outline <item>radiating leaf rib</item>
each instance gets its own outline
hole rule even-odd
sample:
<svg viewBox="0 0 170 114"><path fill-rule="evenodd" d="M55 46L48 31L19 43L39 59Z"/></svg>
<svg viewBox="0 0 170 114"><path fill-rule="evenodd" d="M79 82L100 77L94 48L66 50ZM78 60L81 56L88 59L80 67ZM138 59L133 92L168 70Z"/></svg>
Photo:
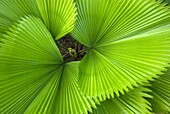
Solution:
<svg viewBox="0 0 170 114"><path fill-rule="evenodd" d="M113 98L113 92L119 95L119 92L124 94L124 90L128 92L128 88L132 88L137 85L152 79L158 77L157 74L162 74L161 70L162 71L166 71L165 67L169 66L168 64L170 61L170 24L162 27L149 31L145 33L124 39L118 41L103 45L97 47L88 52L86 56L83 59L80 64L79 79L79 83L81 90L85 95L96 98L97 96L100 100L110 98L110 94Z"/></svg>
<svg viewBox="0 0 170 114"><path fill-rule="evenodd" d="M151 110L150 106L151 104L144 98L150 98L151 96L145 92L151 92L150 90L144 87L138 87L131 91L125 94L126 95L121 95L120 97L116 97L105 101L100 103L102 104L98 106L97 105L97 109L94 109L94 114L147 114L151 113L150 110Z"/></svg>
<svg viewBox="0 0 170 114"><path fill-rule="evenodd" d="M1 92L1 96L0 94L1 102L1 113L24 113L27 109L28 108L29 109L31 103L35 101L36 101L37 105L33 107L37 110L32 110L35 112L39 112L43 111L46 112L50 105L48 103L52 101L50 100L54 100L50 98L55 93L58 86L56 85L58 84L60 75L58 75L56 74L61 72L61 70L57 69L56 66L52 68L48 66L39 68L37 68L38 66L36 68L32 67L37 70L27 72L29 73L19 72L21 73L20 75L16 74L14 75L16 76L11 79L1 80L1 88L0 86ZM51 85L54 83L55 84L55 88ZM51 95L49 97L45 94L48 94L47 93ZM37 101L37 99L40 99L40 101ZM43 100L44 96L46 99ZM25 69L28 71L29 71L29 69ZM48 101L48 102L46 101L47 99ZM44 71L46 72L41 72Z"/></svg>
<svg viewBox="0 0 170 114"><path fill-rule="evenodd" d="M170 69L167 69L169 70L164 73L166 74L161 75L159 79L155 79L157 80L151 83L153 85L150 88L152 91L151 95L153 96L153 99L149 99L147 100L151 103L153 111L158 113L169 112L170 112Z"/></svg>
<svg viewBox="0 0 170 114"><path fill-rule="evenodd" d="M7 31L11 24L12 24L17 21L20 17L31 15L41 18L50 32L51 32L53 36L56 40L60 38L68 33L73 30L75 21L76 21L76 13L75 2L74 4L73 0L1 0L0 3L0 32L2 32Z"/></svg>
<svg viewBox="0 0 170 114"><path fill-rule="evenodd" d="M78 63L80 62L71 62L73 63L68 63L64 65L64 67L63 72L61 77L62 77L60 84L59 89L56 96L55 104L56 110L55 108L56 113L63 114L86 114L88 110L89 111L92 112L91 106L95 107L95 103L91 100L87 98L84 96L83 95L80 90L77 83L78 73Z"/></svg>
<svg viewBox="0 0 170 114"><path fill-rule="evenodd" d="M32 63L33 64L61 64L62 62L62 58L56 45L52 38L51 34L48 31L40 19L38 19L30 16L25 18L23 18L17 25L12 27L8 33L7 31L7 35L4 35L4 39L1 39L2 43L0 45L2 48L0 49L1 53L1 59L9 59L4 57L5 56L11 58L15 58L17 61L17 58L22 60L27 59L27 61L23 61L31 64L31 59L32 60L34 60ZM10 62L8 61L0 61L3 62ZM38 62L41 61L40 63ZM43 54L43 58L42 56Z"/></svg>
<svg viewBox="0 0 170 114"><path fill-rule="evenodd" d="M1 24L0 28L0 32L4 32L4 31L8 30L9 27L17 21L21 17L25 16L32 15L40 17L39 9L38 9L37 5L36 0L1 0L0 3L0 26Z"/></svg>
<svg viewBox="0 0 170 114"><path fill-rule="evenodd" d="M56 40L60 38L73 30L75 21L76 21L76 13L75 2L74 4L73 0L37 0L38 7L40 11L41 17L47 27L52 34L55 38Z"/></svg>
<svg viewBox="0 0 170 114"><path fill-rule="evenodd" d="M44 107L48 108L49 104L47 103L51 102L51 98L56 91L57 87L59 83L62 70L62 59L58 49L51 35L41 20L31 16L29 16L24 18L14 25L12 27L7 33L1 40L4 43L0 43L0 103L1 107L0 109L0 113L24 113L31 103L36 99L45 97L44 91L49 95L50 92L52 94L46 97L45 101L41 101L36 103L44 102L40 107L37 106L36 110L39 111L46 110Z"/></svg>
<svg viewBox="0 0 170 114"><path fill-rule="evenodd" d="M40 92L36 95L34 100L31 102L29 106L25 108L25 112L23 113L27 114L34 113L45 114L49 113L47 114L56 114L55 110L56 106L54 101L56 101L55 98L56 100L55 96L56 98L56 93L59 88L58 89L60 82L60 78L57 77L61 77L62 71L62 67L58 68L57 70L57 67L54 71L53 77L50 80L46 85L46 86L42 88L41 92ZM50 74L46 75L47 76Z"/></svg>
<svg viewBox="0 0 170 114"><path fill-rule="evenodd" d="M87 111L93 112L92 111L91 107L94 106L92 107L96 108L95 103L91 100L82 95L77 84L78 70L78 62L73 62L75 63L69 63L65 64L62 70L62 73L58 74L63 78L61 78L59 88L57 85L58 89L57 91L55 88L55 92L53 88L56 86L50 86L50 85L45 88L43 88L43 90L36 98L28 108L26 112L25 112L26 114L35 113L40 113L47 114L45 113L55 114L59 113L60 114L78 114L87 113ZM51 78L51 82L54 81L55 77L54 76L52 80ZM55 71L58 72L57 68ZM51 84L53 83L49 83L47 84ZM49 93L52 92L54 93Z"/></svg>
<svg viewBox="0 0 170 114"><path fill-rule="evenodd" d="M132 36L150 30L157 27L157 26L164 25L169 22L170 18L170 14L169 7L164 4L160 4L160 2L155 2L155 0L144 0L146 1L140 0L83 0L76 0L78 12L77 22L74 31L72 32L72 36L77 40L85 45L89 47L94 47L98 45L110 42L124 38L126 38L126 36Z"/></svg>
<svg viewBox="0 0 170 114"><path fill-rule="evenodd" d="M153 0L144 1L140 0L123 0L116 1L112 0L108 1L98 0L88 0L84 1L80 0L76 0L77 5L78 9L78 18L76 26L72 34L73 37L91 49L83 60L80 64L79 83L81 89L85 95L96 98L97 96L101 100L106 98L106 97L110 98L110 94L113 98L112 90L119 96L119 90L122 94L124 90L128 91L127 87L132 88L132 85L137 86L137 83L147 82L147 80L152 80L153 77L157 77L156 74L161 74L160 70L165 70L164 67L168 66L170 50L169 44L170 30L170 26L163 26L169 23L170 15L169 7L165 7L165 4L160 5L160 2L156 2Z"/></svg>
<svg viewBox="0 0 170 114"><path fill-rule="evenodd" d="M95 107L95 103L91 100L86 98L81 92L77 84L78 70L78 63L68 63L63 66L62 58L56 45L54 42L52 37L45 26L40 19L30 16L24 18L13 26L1 40L3 43L0 44L1 48L0 49L0 95L1 113L24 113L28 114L33 113L48 114L46 113L55 114L60 113L65 114L69 113L72 114L87 113L87 111L93 112L92 111L91 107Z"/></svg>

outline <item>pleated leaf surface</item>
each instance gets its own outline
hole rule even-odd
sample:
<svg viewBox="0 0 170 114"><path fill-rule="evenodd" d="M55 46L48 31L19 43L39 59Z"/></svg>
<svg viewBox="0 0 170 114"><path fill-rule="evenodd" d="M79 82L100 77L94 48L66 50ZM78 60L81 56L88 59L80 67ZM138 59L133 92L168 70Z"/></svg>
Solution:
<svg viewBox="0 0 170 114"><path fill-rule="evenodd" d="M64 65L64 67L62 77L59 88L58 92L56 96L56 113L63 114L83 114L87 113L87 110L91 112L92 112L91 106L94 106L92 107L96 108L95 104L96 103L91 100L85 97L80 90L77 83L78 75L78 68L79 62L72 62Z"/></svg>
<svg viewBox="0 0 170 114"><path fill-rule="evenodd" d="M25 16L32 15L40 17L40 13L38 8L36 0L1 0L0 3L0 32L4 32L13 24L21 17Z"/></svg>
<svg viewBox="0 0 170 114"><path fill-rule="evenodd" d="M157 113L165 113L170 112L170 69L169 69L164 73L166 74L161 75L160 78L155 81L151 83L152 85L150 88L152 91L151 95L153 96L153 99L151 99L147 100L151 103L153 111Z"/></svg>
<svg viewBox="0 0 170 114"><path fill-rule="evenodd" d="M48 31L41 20L34 17L28 17L24 18L16 24L12 26L12 27L1 40L2 42L0 45L0 79L1 85L0 89L1 109L0 113L23 113L27 107L29 107L30 103L33 101L36 96L44 87L50 83L54 82L58 84L59 82L61 70L56 73L55 69L61 69L59 64L62 64L62 59L58 49L52 38L51 34Z"/></svg>
<svg viewBox="0 0 170 114"><path fill-rule="evenodd" d="M124 90L128 92L128 88L133 89L133 86L137 86L142 83L152 79L158 77L157 74L162 74L161 71L164 71L170 61L169 56L170 58L170 12L169 7L162 4L153 0L146 0L148 1L139 0L76 0L77 5L78 9L78 17L77 21L76 26L72 33L72 36L87 47L87 55L83 59L80 64L79 69L79 82L78 82L82 92L89 97L97 98L97 96L100 100L104 100L107 98L114 97L114 93L119 96L119 92L124 94Z"/></svg>
<svg viewBox="0 0 170 114"><path fill-rule="evenodd" d="M41 17L46 26L54 37L55 37L56 40L62 37L73 30L75 21L76 21L76 12L75 3L72 2L75 0L37 0L38 7L41 15Z"/></svg>
<svg viewBox="0 0 170 114"><path fill-rule="evenodd" d="M81 93L79 88L77 84L78 70L78 63L71 63L64 65L60 54L58 48L55 43L50 33L42 21L38 18L30 16L26 16L28 17L23 18L9 29L3 36L1 39L0 50L0 107L0 113L4 114L15 113L24 113L28 114L32 113L49 114L55 114L59 113L66 114L87 113L87 111L92 112L91 106L95 107L95 103L89 99L88 99Z"/></svg>
<svg viewBox="0 0 170 114"><path fill-rule="evenodd" d="M97 109L92 110L94 111L94 114L149 114L151 109L150 106L152 105L144 98L151 98L152 96L145 92L150 92L152 91L147 88L143 87L139 87L129 92L124 95L119 96L121 97L116 97L105 101L100 103L102 104L97 106Z"/></svg>
<svg viewBox="0 0 170 114"><path fill-rule="evenodd" d="M75 3L73 3L73 0L1 0L0 3L0 35L9 28L11 24L13 24L21 17L31 15L41 18L50 32L51 32L53 37L57 39L58 39L70 32L74 27L74 25L76 18L76 12Z"/></svg>

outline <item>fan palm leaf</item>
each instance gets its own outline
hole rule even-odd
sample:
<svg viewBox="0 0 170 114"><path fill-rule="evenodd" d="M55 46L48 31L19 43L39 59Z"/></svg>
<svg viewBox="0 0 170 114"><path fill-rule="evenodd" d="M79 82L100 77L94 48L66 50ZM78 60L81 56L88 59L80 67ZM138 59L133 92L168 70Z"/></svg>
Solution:
<svg viewBox="0 0 170 114"><path fill-rule="evenodd" d="M137 85L157 77L157 74L163 74L159 71L167 70L163 67L168 67L170 52L170 21L170 14L169 7L154 1L155 0L149 0L145 1L141 0L118 0L120 1L112 0L76 0L78 12L78 15L75 29L73 30L72 35L74 38L86 46L88 51L87 54L80 63L79 70L79 85L83 93L87 96L95 98L99 98L101 101L114 96L113 92L119 96L119 92L124 94L124 90L128 92L128 88L132 88Z"/></svg>
<svg viewBox="0 0 170 114"><path fill-rule="evenodd" d="M9 28L11 24L12 24L22 17L24 16L31 15L41 18L42 20L45 24L48 29L51 33L54 38L58 39L70 32L71 32L74 26L76 13L75 3L73 3L73 0L66 0L68 1L60 0L48 0L50 1L42 0L27 0L29 1L21 0L1 0L0 3L0 26L0 32L3 32Z"/></svg>
<svg viewBox="0 0 170 114"><path fill-rule="evenodd" d="M160 78L159 78L155 81L151 83L153 85L150 88L152 91L151 95L153 96L153 99L148 99L148 101L152 104L152 108L154 112L157 112L162 113L160 112L164 113L163 112L167 113L165 112L170 112L170 69L167 69L169 70L164 73L166 74L161 75Z"/></svg>
<svg viewBox="0 0 170 114"><path fill-rule="evenodd" d="M75 0L76 4L71 0L1 0L0 3L0 108L0 113L4 114L15 113L19 113L62 114L75 114L92 112L99 113L109 113L108 111L120 113L124 112L131 113L149 113L150 105L143 97L151 97L144 92L149 90L141 86L158 77L163 73L160 71L165 71L170 61L170 14L169 7L164 4L159 4L163 1L147 0L148 1L139 0ZM58 40L70 32L74 39L78 41L85 46L86 55L80 62L65 62L55 41ZM158 98L154 96L156 92L154 90L153 95L156 102L166 104L167 107L169 104L165 102L166 98L159 99L162 94L168 94L162 91L158 94ZM98 104L103 101L97 110L91 110L96 108L96 104ZM120 105L110 109L110 105L116 104Z"/></svg>
<svg viewBox="0 0 170 114"><path fill-rule="evenodd" d="M151 109L151 104L145 99L148 98L152 98L152 96L147 93L149 93L152 91L145 87L139 87L129 92L124 95L120 95L120 97L116 97L105 101L104 102L100 102L102 103L96 107L98 108L94 110L94 114L140 114L149 114Z"/></svg>
<svg viewBox="0 0 170 114"><path fill-rule="evenodd" d="M11 28L7 33L2 40L0 51L0 62L1 60L0 69L1 82L0 85L0 95L1 113L56 113L58 112L66 114L67 113L87 113L87 110L92 111L91 106L95 107L95 103L89 99L89 100L85 98L79 90L77 86L78 68L78 63L74 63L64 64L58 49L51 35L40 19L30 16L24 18Z"/></svg>
<svg viewBox="0 0 170 114"><path fill-rule="evenodd" d="M21 0L1 0L0 3L0 21L1 19L0 23L1 27L0 25L0 32L2 33L4 32L13 24L21 17L29 15L34 15L40 17L40 14L38 9L37 4L35 0L27 0L29 1Z"/></svg>

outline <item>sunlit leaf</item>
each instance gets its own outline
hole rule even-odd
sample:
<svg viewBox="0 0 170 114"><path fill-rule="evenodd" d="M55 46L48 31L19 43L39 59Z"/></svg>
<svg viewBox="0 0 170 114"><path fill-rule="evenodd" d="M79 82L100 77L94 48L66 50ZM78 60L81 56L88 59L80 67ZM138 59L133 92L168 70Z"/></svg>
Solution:
<svg viewBox="0 0 170 114"><path fill-rule="evenodd" d="M0 114L38 114L86 114L93 111L98 114L107 114L132 113L136 114L141 113L151 113L150 102L154 112L165 112L170 111L169 74L168 70L164 76L162 72L169 66L170 60L170 6L168 6L168 0L74 0L47 0L0 0ZM79 62L64 62L57 45L54 40L58 40L73 30L71 34L76 40L85 45L82 53L87 52L84 58ZM156 78L156 82L152 82L152 86L147 89L141 86L146 82L151 81ZM150 88L152 92L153 99L149 99L150 103L144 98L150 98ZM96 108L95 103L99 105L101 101L101 105ZM75 21L77 26L74 27ZM78 9L76 14L76 7Z"/></svg>
<svg viewBox="0 0 170 114"><path fill-rule="evenodd" d="M24 16L33 15L40 17L40 15L37 5L36 0L0 0L0 32L4 32L4 31L8 30L9 27L19 19Z"/></svg>
<svg viewBox="0 0 170 114"><path fill-rule="evenodd" d="M124 38L126 38L129 36L133 36L146 31L151 30L154 28L160 27L161 25L165 25L169 22L170 18L170 14L169 7L164 4L160 4L160 2L155 2L155 0L144 0L146 1L140 0L75 0L77 4L77 11L78 13L76 26L72 34L73 37L80 42L89 47L94 47L101 44L107 43Z"/></svg>
<svg viewBox="0 0 170 114"><path fill-rule="evenodd" d="M62 59L58 49L52 38L51 34L48 31L40 19L33 17L28 17L24 18L15 25L13 25L11 29L7 33L2 40L0 51L0 80L1 84L0 89L1 109L1 113L23 113L39 93L45 88L49 88L48 86L53 84L55 81L56 85L55 89L57 89L57 86L59 83L62 68L58 65L62 63ZM55 70L58 69L58 72Z"/></svg>
<svg viewBox="0 0 170 114"><path fill-rule="evenodd" d="M62 114L72 114L87 113L87 111L92 112L91 106L95 108L95 103L89 99L88 99L81 93L79 88L77 84L78 70L78 63L72 63L64 64L58 49L51 35L41 20L31 16L29 16L24 18L14 25L12 27L7 33L1 40L3 43L0 44L0 105L1 103L0 113L4 114L13 113L24 113L28 114L33 113L50 114L56 114L59 112Z"/></svg>
<svg viewBox="0 0 170 114"><path fill-rule="evenodd" d="M151 95L153 96L153 99L149 99L150 104L151 103L153 111L158 113L159 111L159 113L163 112L161 113L166 112L170 112L170 69L167 69L169 70L165 72L165 74L160 76L160 78L155 81L151 83L152 85L150 88L152 91Z"/></svg>
<svg viewBox="0 0 170 114"><path fill-rule="evenodd" d="M121 97L116 97L105 101L100 103L102 104L98 106L97 105L97 109L94 109L94 114L149 114L151 109L150 106L151 104L144 98L149 98L153 97L146 93L146 92L150 93L151 91L148 89L144 87L139 87L129 92L124 95L119 96Z"/></svg>
<svg viewBox="0 0 170 114"><path fill-rule="evenodd" d="M76 0L78 9L78 18L77 23L72 35L75 39L87 46L87 55L83 59L80 64L79 80L79 84L82 92L87 96L104 100L107 98L114 97L113 92L119 95L119 92L124 93L124 90L128 92L128 88L133 89L133 86L137 86L142 83L157 77L157 74L162 74L161 71L167 70L163 67L167 67L170 60L170 12L169 7L154 0L145 0L147 1L139 0L86 0L84 1L80 0Z"/></svg>
<svg viewBox="0 0 170 114"><path fill-rule="evenodd" d="M62 37L73 30L74 25L76 18L76 12L75 3L73 3L73 0L37 0L37 2L40 12L42 18L46 26L55 38L56 40Z"/></svg>
<svg viewBox="0 0 170 114"><path fill-rule="evenodd" d="M0 3L0 32L2 32L7 31L11 24L15 23L21 17L30 15L41 18L50 32L51 32L53 37L57 39L58 39L70 32L74 28L74 24L76 19L76 12L75 3L73 3L73 0L1 0Z"/></svg>

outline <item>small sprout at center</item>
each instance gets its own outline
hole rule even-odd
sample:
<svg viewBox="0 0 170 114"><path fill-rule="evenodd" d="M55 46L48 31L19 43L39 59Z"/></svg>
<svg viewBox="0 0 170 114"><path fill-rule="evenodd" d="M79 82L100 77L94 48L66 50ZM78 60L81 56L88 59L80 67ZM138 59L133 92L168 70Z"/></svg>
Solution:
<svg viewBox="0 0 170 114"><path fill-rule="evenodd" d="M70 36L71 35L69 35L65 36L64 38L62 38L56 42L58 46L64 61L65 62L78 61L82 59L86 53L87 50L86 50L85 46L81 44Z"/></svg>

